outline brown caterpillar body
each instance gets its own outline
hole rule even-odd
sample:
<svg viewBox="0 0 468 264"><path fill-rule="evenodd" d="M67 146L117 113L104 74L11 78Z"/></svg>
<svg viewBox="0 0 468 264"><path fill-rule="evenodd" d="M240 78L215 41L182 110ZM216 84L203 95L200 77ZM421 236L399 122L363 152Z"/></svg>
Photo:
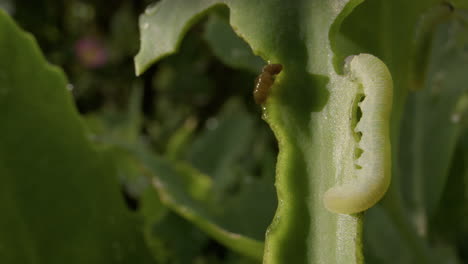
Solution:
<svg viewBox="0 0 468 264"><path fill-rule="evenodd" d="M262 73L256 78L254 91L253 93L255 101L258 104L263 104L266 100L268 96L271 87L274 82L274 81L273 77L281 72L283 68L281 64L268 64L262 69Z"/></svg>

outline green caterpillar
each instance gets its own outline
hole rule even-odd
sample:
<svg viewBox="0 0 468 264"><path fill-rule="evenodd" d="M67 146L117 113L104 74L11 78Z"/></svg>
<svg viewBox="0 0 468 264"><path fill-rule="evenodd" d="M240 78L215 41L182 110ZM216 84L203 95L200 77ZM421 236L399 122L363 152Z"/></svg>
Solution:
<svg viewBox="0 0 468 264"><path fill-rule="evenodd" d="M378 202L383 196L389 187L391 178L391 150L389 125L392 106L393 87L391 75L385 64L377 58L368 54L362 54L347 58L345 65L345 71L350 80L358 84L358 94L363 100L357 104L361 111L362 115L355 127L354 133L359 135L356 146L357 151L354 169L352 177L347 177L344 183L335 186L326 191L323 198L324 204L328 210L336 213L349 214L357 213L366 210ZM357 108L352 111L357 112Z"/></svg>

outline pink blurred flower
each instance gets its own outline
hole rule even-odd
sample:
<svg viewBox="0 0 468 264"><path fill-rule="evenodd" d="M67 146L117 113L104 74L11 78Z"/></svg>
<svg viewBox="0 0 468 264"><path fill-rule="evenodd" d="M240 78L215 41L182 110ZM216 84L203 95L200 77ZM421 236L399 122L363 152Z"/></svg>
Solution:
<svg viewBox="0 0 468 264"><path fill-rule="evenodd" d="M94 36L85 36L76 42L75 47L75 53L79 60L85 67L90 68L98 68L106 64L108 60L108 52L104 44L101 40Z"/></svg>

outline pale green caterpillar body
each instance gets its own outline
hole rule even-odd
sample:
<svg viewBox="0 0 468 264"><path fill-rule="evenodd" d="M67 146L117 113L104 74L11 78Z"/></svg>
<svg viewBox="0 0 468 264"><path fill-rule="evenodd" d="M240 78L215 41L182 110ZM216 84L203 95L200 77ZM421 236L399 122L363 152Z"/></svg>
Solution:
<svg viewBox="0 0 468 264"><path fill-rule="evenodd" d="M351 214L363 211L371 207L381 199L390 185L391 173L391 152L389 124L392 105L393 86L391 75L385 64L374 56L367 54L362 54L347 58L345 65L345 71L350 80L359 84L358 93L362 95L363 100L358 103L362 114L354 129L354 133L360 135L356 146L361 156L357 155L353 172L353 177L348 177L346 181L329 189L325 192L323 200L325 206L328 210L336 213Z"/></svg>

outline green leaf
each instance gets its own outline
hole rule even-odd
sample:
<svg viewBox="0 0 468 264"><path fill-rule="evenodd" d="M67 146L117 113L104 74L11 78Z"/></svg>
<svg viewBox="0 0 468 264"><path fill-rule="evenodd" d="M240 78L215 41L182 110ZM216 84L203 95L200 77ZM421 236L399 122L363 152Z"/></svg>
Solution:
<svg viewBox="0 0 468 264"><path fill-rule="evenodd" d="M424 177L418 177L419 184L424 186L424 191L417 196L413 194L407 195L412 201L411 205L427 210L427 228L428 233L431 240L442 241L444 247L463 247L468 231L465 221L459 221L468 214L467 197L467 158L468 112L468 88L462 84L468 82L466 74L468 59L464 54L468 41L465 37L468 29L464 23L457 19L439 27L436 40L433 51L433 62L431 63L432 77L428 79L428 86L424 93L414 94L420 98L419 109L423 110L422 106L428 106L423 113L419 113L419 118L424 122L422 127L427 127L431 124L438 124L435 126L429 127L430 131L420 131L422 139L426 142L430 139L430 146L423 146L421 141L413 145L419 156L415 165L417 171L424 173ZM414 203L415 198L419 198L419 204ZM428 148L435 153L428 153ZM431 118L425 116L432 113ZM434 110L438 110L436 115Z"/></svg>
<svg viewBox="0 0 468 264"><path fill-rule="evenodd" d="M408 68L414 58L414 52L418 52L422 47L420 46L414 47L415 44L427 44L413 39L420 27L427 31L427 25L420 25L421 15L432 10L429 9L438 3L434 0L417 0L409 2L404 0L387 1L383 0L376 0L374 1L366 1L357 7L344 21L340 31L344 35L348 41L352 41L355 45L354 49L336 51L338 62L350 55L359 52L367 52L375 55L385 62L391 71L394 82L394 91L395 103L393 109L394 123L398 122L405 100L406 95L409 89L409 83L410 71ZM399 23L393 23L395 17L399 17ZM337 43L338 48L341 43Z"/></svg>
<svg viewBox="0 0 468 264"><path fill-rule="evenodd" d="M150 247L158 263L176 263L181 264L194 262L195 258L201 253L202 249L208 241L208 237L195 227L191 223L171 212L163 206L157 194L154 190L148 189L140 199L141 207L141 212L144 218L144 224L145 236L147 243Z"/></svg>
<svg viewBox="0 0 468 264"><path fill-rule="evenodd" d="M253 119L236 99L227 102L220 113L214 118L208 120L207 126L194 141L187 155L187 159L194 167L212 178L213 182L211 197L216 207L223 208L218 214L219 222L229 229L259 240L263 240L266 229L272 218L276 205L273 188L274 162L273 152L269 140L271 136L254 124ZM256 169L256 164L261 164L262 168Z"/></svg>
<svg viewBox="0 0 468 264"><path fill-rule="evenodd" d="M163 204L181 216L190 221L221 243L233 250L241 253L252 258L261 259L263 248L263 243L239 234L227 230L217 223L206 207L202 200L198 199L185 189L192 185L185 180L188 178L197 181L201 178L194 169L181 169L184 165L168 161L143 150L136 151L138 157L145 169L147 174L152 176L152 184Z"/></svg>
<svg viewBox="0 0 468 264"><path fill-rule="evenodd" d="M465 136L460 138L452 161L444 192L441 198L441 202L434 215L430 218L429 227L431 239L456 244L461 250L466 252L466 239L468 236L468 224L464 221L459 220L464 219L468 213L468 166L466 166L468 159L468 146L465 139L468 132L465 130L462 135Z"/></svg>
<svg viewBox="0 0 468 264"><path fill-rule="evenodd" d="M87 122L94 130L94 138L100 143L108 147L108 151L116 165L119 178L128 196L135 201L135 209L141 213L145 240L157 263L192 263L202 252L202 248L207 245L208 237L199 230L188 221L173 213L161 202L157 193L151 187L151 178L141 170L141 165L133 160L121 147L128 148L137 145L138 133L141 129L141 90L138 86L133 89L126 111L122 112L104 112L88 116ZM181 176L185 186L180 186L192 197L200 199L206 196L208 190L211 186L211 180L200 174L194 174L189 172ZM173 159L172 152L167 155ZM186 168L178 167L178 171Z"/></svg>
<svg viewBox="0 0 468 264"><path fill-rule="evenodd" d="M207 12L208 8L212 7L217 2L214 0L205 0L184 2L178 1L163 1L146 9L145 14L140 17L140 30L145 33L141 34L141 39L142 47L135 59L135 67L137 75L142 74L151 64L165 56L169 55L177 51L183 36L188 30L191 25L198 20L201 16ZM174 15L174 10L177 10L178 14ZM156 36L164 36L164 38L159 38ZM172 10L168 14L166 10Z"/></svg>
<svg viewBox="0 0 468 264"><path fill-rule="evenodd" d="M463 94L468 93L468 88L459 84L468 82L466 74L468 70L468 59L462 55L464 51L456 48L453 36L460 34L466 34L468 28L463 31L449 31L448 28L453 28L458 22L453 21L439 28L435 37L426 85L423 91L412 93L409 98L402 125L400 162L402 166L401 175L409 175L405 191L406 197L409 201L408 205L413 209L413 217L420 219L421 229L425 230L428 220L440 204L440 200L449 172L450 166L463 122L463 113L458 113L455 107ZM449 43L453 43L451 48Z"/></svg>
<svg viewBox="0 0 468 264"><path fill-rule="evenodd" d="M186 159L194 167L213 178L215 192L217 196L224 195L231 184L236 177L235 166L239 164L241 159L247 155L249 150L248 146L253 140L254 127L253 118L249 116L236 99L227 103L223 108L220 114L214 118L208 119L206 127L198 137L194 141L187 153Z"/></svg>
<svg viewBox="0 0 468 264"><path fill-rule="evenodd" d="M386 211L381 206L377 206L367 211L366 216L366 223L364 226L364 248L366 263L399 263L404 264L417 263L417 260L413 259L413 255L410 247L407 246L407 242L403 236L399 232L399 230ZM395 254L396 251L399 254Z"/></svg>
<svg viewBox="0 0 468 264"><path fill-rule="evenodd" d="M87 138L88 133L73 104L73 100L66 87L67 81L62 71L46 62L33 38L19 29L4 12L0 11L0 102L0 118L2 122L0 133L0 212L0 263L127 263L131 262L152 263L150 254L143 241L136 216L129 213L123 201L112 164L103 152L98 151Z"/></svg>
<svg viewBox="0 0 468 264"><path fill-rule="evenodd" d="M205 38L210 45L215 55L225 64L237 69L244 69L256 73L260 72L262 66L265 64L263 60L253 54L250 48L242 39L238 37L230 26L228 20L217 14L213 14L209 18L206 24L205 31Z"/></svg>
<svg viewBox="0 0 468 264"><path fill-rule="evenodd" d="M129 99L125 111L118 111L113 108L105 108L99 112L86 115L84 119L88 128L91 132L93 140L100 143L108 143L128 145L136 144L139 139L143 118L141 111L141 107L143 92L140 82L136 81L133 85Z"/></svg>
<svg viewBox="0 0 468 264"><path fill-rule="evenodd" d="M268 206L258 206L258 203L245 202L245 197L255 197L257 202L263 202L264 192L268 194L268 198L274 197L271 178L262 177L262 182L254 179L240 187L240 194L231 199L225 199L212 206L209 195L217 188L219 194L226 190L226 176L230 177L229 184L237 174L228 173L241 154L246 153L247 142L252 141L252 119L235 99L226 106L219 116L216 127L211 127L195 141L195 153L223 145L219 141L232 142L232 151L225 152L223 148L214 148L215 155L220 155L225 162L216 162L222 168L217 175L228 174L214 186L211 179L186 164L176 161L171 152L167 153L168 159L160 157L155 159L161 163L143 157L151 156L150 152L140 155L141 165L116 146L110 150L117 165L120 178L130 196L139 200L143 207L142 211L144 219L145 238L158 262L174 262L187 263L194 259L208 239L185 220L167 212L163 206L167 206L196 225L222 243L248 256L258 258L262 255L263 243L240 236L244 234L262 239L274 209L273 203L267 201ZM95 138L104 143L130 149L136 143L132 132L139 131L141 117L136 111L141 107L138 102L140 95L137 88L131 97L127 111L123 113L105 113L93 116L91 120L96 132ZM168 183L173 187L162 190L148 190L147 185L152 177ZM182 213L180 208L190 208L194 211L190 214ZM175 202L171 203L164 199L168 195L174 198ZM142 171L142 166L152 167L151 172ZM227 125L233 125L241 130L233 130ZM240 139L246 140L246 144L237 144ZM228 209L220 211L222 207ZM192 241L186 244L187 239Z"/></svg>
<svg viewBox="0 0 468 264"><path fill-rule="evenodd" d="M181 216L193 223L212 237L229 248L242 254L260 260L263 253L263 245L262 240L275 208L273 182L273 170L274 158L271 151L259 151L266 156L259 157L251 146L262 147L266 142L267 137L261 138L254 145L252 134L254 128L251 118L237 101L233 100L226 105L216 119L212 119L206 129L194 140L188 156L194 166L206 173L210 172L213 177L209 177L184 163L179 161L170 161L161 157L152 156L146 151L138 152L137 159L148 169L147 173L153 177L153 185L163 204ZM253 176L251 164L263 162L265 167L261 169L262 175ZM243 161L248 154L248 161ZM146 221L154 222L146 217Z"/></svg>

